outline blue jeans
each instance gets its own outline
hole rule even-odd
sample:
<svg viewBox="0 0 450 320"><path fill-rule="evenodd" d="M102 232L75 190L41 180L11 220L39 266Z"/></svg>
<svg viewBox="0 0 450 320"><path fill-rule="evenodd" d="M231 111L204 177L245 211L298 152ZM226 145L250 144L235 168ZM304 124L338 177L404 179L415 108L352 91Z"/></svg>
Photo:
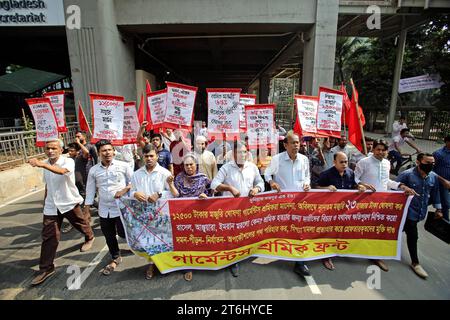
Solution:
<svg viewBox="0 0 450 320"><path fill-rule="evenodd" d="M405 158L396 150L391 150L388 155L395 160L396 166L394 170L397 171L399 170L402 164L403 160L407 159Z"/></svg>
<svg viewBox="0 0 450 320"><path fill-rule="evenodd" d="M449 221L449 217L450 197L450 191L443 186L441 182L440 185L440 196L442 208L443 218L448 221Z"/></svg>

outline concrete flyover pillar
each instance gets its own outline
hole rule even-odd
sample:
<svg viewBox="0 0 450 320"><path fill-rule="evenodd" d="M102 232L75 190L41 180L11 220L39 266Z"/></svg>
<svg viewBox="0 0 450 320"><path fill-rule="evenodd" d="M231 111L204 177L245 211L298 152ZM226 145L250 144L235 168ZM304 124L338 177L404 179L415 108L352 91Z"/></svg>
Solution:
<svg viewBox="0 0 450 320"><path fill-rule="evenodd" d="M89 92L94 92L124 96L126 101L136 99L136 83L133 38L121 33L117 27L114 0L64 0L65 11L69 5L77 5L80 9L81 28L77 29L66 29L67 39L74 91L75 101L81 100L86 115L90 120L90 111Z"/></svg>
<svg viewBox="0 0 450 320"><path fill-rule="evenodd" d="M339 0L316 0L316 21L309 31L304 33L303 71L302 80L302 87L301 91L308 95L317 95L319 86L333 87L335 56L337 27L339 7Z"/></svg>
<svg viewBox="0 0 450 320"><path fill-rule="evenodd" d="M259 102L260 104L264 104L268 103L269 99L270 89L270 77L265 75L259 79L259 97L258 95Z"/></svg>

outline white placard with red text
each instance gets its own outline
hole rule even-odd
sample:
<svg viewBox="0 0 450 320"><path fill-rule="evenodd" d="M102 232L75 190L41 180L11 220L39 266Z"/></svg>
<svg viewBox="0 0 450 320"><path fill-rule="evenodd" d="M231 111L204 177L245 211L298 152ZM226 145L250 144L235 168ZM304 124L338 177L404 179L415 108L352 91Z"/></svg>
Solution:
<svg viewBox="0 0 450 320"><path fill-rule="evenodd" d="M124 102L124 111L123 134L123 144L133 144L137 142L137 136L140 126L135 102Z"/></svg>
<svg viewBox="0 0 450 320"><path fill-rule="evenodd" d="M42 147L45 145L45 141L53 141L59 139L58 128L57 120L49 98L35 98L31 99L25 99L25 100L29 106L33 116L36 130L36 147Z"/></svg>
<svg viewBox="0 0 450 320"><path fill-rule="evenodd" d="M92 144L102 139L110 140L113 145L123 145L123 133L124 111L124 98L120 96L116 96L103 94L89 93L90 98L93 118L93 134L91 140Z"/></svg>
<svg viewBox="0 0 450 320"><path fill-rule="evenodd" d="M167 89L162 90L151 92L152 93L147 92L147 103L150 110L150 117L152 128L155 129L162 127L166 115L167 105Z"/></svg>
<svg viewBox="0 0 450 320"><path fill-rule="evenodd" d="M193 120L193 115L196 96L198 88L181 84L169 82L166 82L167 86L167 107L163 126L167 128L171 128L175 129L180 128L192 130Z"/></svg>
<svg viewBox="0 0 450 320"><path fill-rule="evenodd" d="M246 127L245 108L246 105L255 105L256 103L256 95L252 94L241 94L240 97L240 111L239 126L242 131L245 131Z"/></svg>
<svg viewBox="0 0 450 320"><path fill-rule="evenodd" d="M217 88L206 89L208 98L207 97L208 109L208 134L210 138L219 134L226 134L228 137L239 134L240 120L240 95L241 89Z"/></svg>
<svg viewBox="0 0 450 320"><path fill-rule="evenodd" d="M317 133L337 137L341 137L341 117L343 101L343 93L340 91L322 87L320 87L318 97L319 98L317 116Z"/></svg>
<svg viewBox="0 0 450 320"><path fill-rule="evenodd" d="M246 115L246 121L248 140L248 145L250 149L254 149L260 146L266 146L273 148L276 142L275 125L275 120L274 116L275 106L274 104L256 104L258 105L247 106L245 107Z"/></svg>
<svg viewBox="0 0 450 320"><path fill-rule="evenodd" d="M299 121L302 136L315 136L317 132L317 117L318 101L318 97L313 96L297 95L294 96L295 101L297 113L297 117L296 121Z"/></svg>
<svg viewBox="0 0 450 320"><path fill-rule="evenodd" d="M62 89L61 91L57 91L45 93L44 96L50 99L51 105L55 113L56 118L58 126L58 131L61 132L65 132L69 131L67 129L65 117L65 93Z"/></svg>

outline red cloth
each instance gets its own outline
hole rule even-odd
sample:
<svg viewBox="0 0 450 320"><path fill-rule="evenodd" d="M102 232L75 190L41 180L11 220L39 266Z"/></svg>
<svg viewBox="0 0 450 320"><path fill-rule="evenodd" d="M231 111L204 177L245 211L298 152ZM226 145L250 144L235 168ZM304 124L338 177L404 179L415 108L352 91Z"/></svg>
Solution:
<svg viewBox="0 0 450 320"><path fill-rule="evenodd" d="M91 133L89 125L85 116L83 110L81 106L81 105L80 101L78 104L78 108L79 124L81 130L87 132Z"/></svg>
<svg viewBox="0 0 450 320"><path fill-rule="evenodd" d="M141 125L144 120L144 95L142 92L141 97L141 98L138 110L138 120Z"/></svg>
<svg viewBox="0 0 450 320"><path fill-rule="evenodd" d="M146 80L146 93L151 93L152 91L151 87L148 80Z"/></svg>
<svg viewBox="0 0 450 320"><path fill-rule="evenodd" d="M358 119L357 104L356 102L358 95L355 88L352 96L350 109L346 117L348 122L348 135L349 133L348 139L359 151L363 153L362 136L363 138L362 126L360 127ZM361 118L362 110L359 106L358 110L360 110L360 120Z"/></svg>

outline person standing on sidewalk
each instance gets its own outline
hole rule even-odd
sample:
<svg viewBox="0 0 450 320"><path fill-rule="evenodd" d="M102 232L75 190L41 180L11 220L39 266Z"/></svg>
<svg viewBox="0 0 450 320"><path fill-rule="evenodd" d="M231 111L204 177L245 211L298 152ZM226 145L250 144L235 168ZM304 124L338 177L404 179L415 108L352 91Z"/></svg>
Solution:
<svg viewBox="0 0 450 320"><path fill-rule="evenodd" d="M440 197L442 208L443 218L449 222L450 192L450 135L448 135L444 138L445 146L432 154L435 160L435 165L433 170L438 176L440 184Z"/></svg>
<svg viewBox="0 0 450 320"><path fill-rule="evenodd" d="M36 159L31 159L27 162L34 167L44 168L45 196L42 237L42 242L39 267L39 274L33 279L31 284L34 286L42 283L55 273L54 261L61 234L61 225L64 217L79 231L85 236L85 241L80 250L83 252L90 250L94 241L94 235L86 217L84 216L80 206L83 200L75 184L75 164L73 160L69 158L61 156L62 152L60 141L57 140L53 141L47 141L45 145L45 152L48 158L46 161L40 161Z"/></svg>
<svg viewBox="0 0 450 320"><path fill-rule="evenodd" d="M355 172L355 182L374 192L384 192L390 190L403 190L408 195L412 195L416 193L411 189L409 187L402 183L391 180L389 175L390 171L390 162L386 159L388 148L387 141L379 139L381 140L375 140L373 146L373 154L369 157L362 159L356 164ZM373 262L385 272L390 271L387 265L383 260L375 259Z"/></svg>
<svg viewBox="0 0 450 320"><path fill-rule="evenodd" d="M442 218L438 176L432 172L435 160L432 154L428 153L421 153L417 155L416 167L404 171L397 177L397 181L406 185L414 190L414 196L410 204L404 226L404 230L407 236L407 244L412 262L411 267L414 272L421 278L427 278L428 274L419 263L417 246L418 234L417 223L425 219L430 201L436 209L436 219Z"/></svg>
<svg viewBox="0 0 450 320"><path fill-rule="evenodd" d="M110 275L122 260L116 234L125 239L125 232L120 217L120 211L115 202L115 198L119 198L125 194L130 190L130 184L133 171L127 163L114 159L114 148L109 140L101 140L96 143L96 147L100 155L100 162L91 168L88 176L86 188L86 197L84 210L86 218L90 216L90 207L94 202L95 193L98 191L99 203L98 213L100 217L100 225L106 241L112 260L102 271L103 275Z"/></svg>
<svg viewBox="0 0 450 320"><path fill-rule="evenodd" d="M265 171L265 180L269 182L270 188L279 192L283 190L294 190L308 192L310 189L311 180L310 175L309 161L307 157L299 152L300 148L300 139L298 135L290 132L287 135L284 141L284 146L286 151L273 156L270 165ZM296 261L294 268L294 272L304 277L306 276L310 276L310 272L304 261Z"/></svg>

